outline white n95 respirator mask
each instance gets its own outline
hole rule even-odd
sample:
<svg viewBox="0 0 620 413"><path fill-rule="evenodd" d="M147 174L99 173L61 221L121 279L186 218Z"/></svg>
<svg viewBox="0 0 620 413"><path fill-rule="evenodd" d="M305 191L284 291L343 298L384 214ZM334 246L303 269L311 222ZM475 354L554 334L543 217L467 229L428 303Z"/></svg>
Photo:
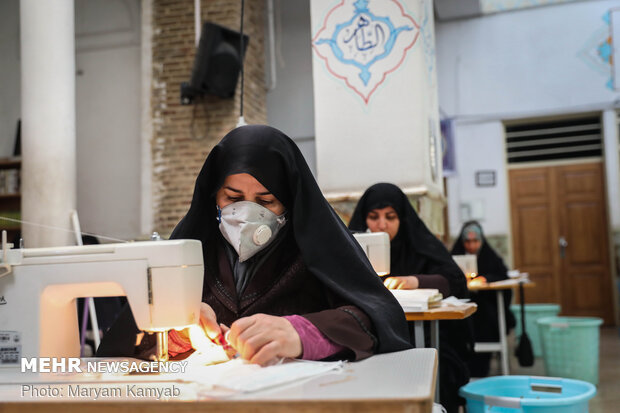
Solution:
<svg viewBox="0 0 620 413"><path fill-rule="evenodd" d="M268 209L254 202L248 201L240 201L228 205L223 208L217 207L218 215L219 228L223 236L237 252L240 262L247 260L258 252L267 247L275 238L280 229L285 225L286 221L285 214L278 216Z"/></svg>

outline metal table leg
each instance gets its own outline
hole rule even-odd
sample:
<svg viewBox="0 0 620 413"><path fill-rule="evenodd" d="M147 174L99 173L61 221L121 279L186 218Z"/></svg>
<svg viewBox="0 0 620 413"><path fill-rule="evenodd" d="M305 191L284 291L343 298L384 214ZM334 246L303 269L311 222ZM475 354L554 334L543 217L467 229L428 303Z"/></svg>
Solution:
<svg viewBox="0 0 620 413"><path fill-rule="evenodd" d="M509 371L508 350L506 333L505 312L503 290L497 290L498 321L499 327L500 350L501 358L501 366L503 375L508 375Z"/></svg>
<svg viewBox="0 0 620 413"><path fill-rule="evenodd" d="M414 321L414 331L415 347L418 348L424 348L425 346L424 333L424 328L423 321L419 320L418 321Z"/></svg>
<svg viewBox="0 0 620 413"><path fill-rule="evenodd" d="M435 402L440 403L440 391L439 386L440 382L439 355L439 320L431 320L431 346L437 350L437 374L435 394Z"/></svg>

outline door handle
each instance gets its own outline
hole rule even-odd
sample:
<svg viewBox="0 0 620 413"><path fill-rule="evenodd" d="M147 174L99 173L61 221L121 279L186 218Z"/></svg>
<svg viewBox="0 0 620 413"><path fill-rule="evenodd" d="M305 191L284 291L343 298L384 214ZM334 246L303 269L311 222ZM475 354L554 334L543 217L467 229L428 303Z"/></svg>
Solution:
<svg viewBox="0 0 620 413"><path fill-rule="evenodd" d="M568 246L568 242L566 241L565 237L561 236L559 239L560 255L561 259L565 258L566 252L566 247Z"/></svg>

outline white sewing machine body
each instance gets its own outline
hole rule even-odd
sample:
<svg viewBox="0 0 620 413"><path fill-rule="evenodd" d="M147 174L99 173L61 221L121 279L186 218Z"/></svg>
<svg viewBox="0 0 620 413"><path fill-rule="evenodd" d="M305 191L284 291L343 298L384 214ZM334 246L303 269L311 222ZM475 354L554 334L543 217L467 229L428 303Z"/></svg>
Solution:
<svg viewBox="0 0 620 413"><path fill-rule="evenodd" d="M477 275L478 271L477 266L477 255L473 254L465 254L463 255L453 255L452 257L457 264L466 276L470 278Z"/></svg>
<svg viewBox="0 0 620 413"><path fill-rule="evenodd" d="M363 233L354 233L353 235L356 239L368 257L376 273L382 276L390 273L390 242L389 235L384 232L365 232Z"/></svg>
<svg viewBox="0 0 620 413"><path fill-rule="evenodd" d="M199 321L204 272L201 242L196 240L170 240L96 245L4 250L3 266L10 267L11 272L0 277L0 366L17 366L21 357L79 357L80 353L76 301L78 297L126 296L139 329L151 332L165 332L173 328L184 328Z"/></svg>

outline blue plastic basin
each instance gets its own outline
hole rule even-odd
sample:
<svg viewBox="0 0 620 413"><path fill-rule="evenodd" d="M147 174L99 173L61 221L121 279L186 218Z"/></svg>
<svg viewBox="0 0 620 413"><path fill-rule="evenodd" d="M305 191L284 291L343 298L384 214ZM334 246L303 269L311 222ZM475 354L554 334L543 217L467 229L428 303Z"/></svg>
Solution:
<svg viewBox="0 0 620 413"><path fill-rule="evenodd" d="M578 380L546 377L522 376L498 376L485 378L471 382L461 388L459 392L462 397L467 398L467 413L485 413L489 412L508 413L588 413L588 402L596 393L596 387L590 383Z"/></svg>

